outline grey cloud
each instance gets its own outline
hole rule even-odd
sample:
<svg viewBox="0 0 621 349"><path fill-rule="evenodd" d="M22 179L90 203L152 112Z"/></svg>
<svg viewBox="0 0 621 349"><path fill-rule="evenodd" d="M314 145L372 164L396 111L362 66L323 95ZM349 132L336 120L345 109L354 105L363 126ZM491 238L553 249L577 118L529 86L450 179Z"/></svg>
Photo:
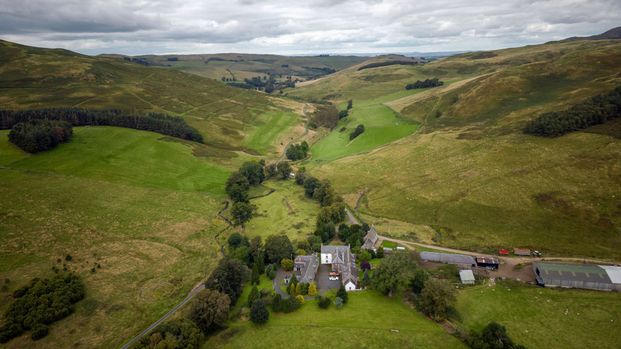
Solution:
<svg viewBox="0 0 621 349"><path fill-rule="evenodd" d="M445 0L424 2L408 0L319 0L300 1L272 0L203 1L195 0L145 0L138 2L114 0L24 0L20 2L0 0L0 37L34 45L62 47L86 53L118 52L138 54L172 52L218 52L299 53L350 52L407 51L474 50L524 45L577 35L589 35L602 32L621 23L621 2L612 0L501 1L493 0Z"/></svg>

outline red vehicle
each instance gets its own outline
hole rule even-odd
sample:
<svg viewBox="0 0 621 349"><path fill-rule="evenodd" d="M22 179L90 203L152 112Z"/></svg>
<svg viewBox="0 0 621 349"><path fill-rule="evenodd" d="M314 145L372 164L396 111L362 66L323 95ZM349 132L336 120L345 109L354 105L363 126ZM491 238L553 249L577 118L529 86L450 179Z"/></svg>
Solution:
<svg viewBox="0 0 621 349"><path fill-rule="evenodd" d="M500 249L498 252L499 255L509 255L509 251L506 249Z"/></svg>

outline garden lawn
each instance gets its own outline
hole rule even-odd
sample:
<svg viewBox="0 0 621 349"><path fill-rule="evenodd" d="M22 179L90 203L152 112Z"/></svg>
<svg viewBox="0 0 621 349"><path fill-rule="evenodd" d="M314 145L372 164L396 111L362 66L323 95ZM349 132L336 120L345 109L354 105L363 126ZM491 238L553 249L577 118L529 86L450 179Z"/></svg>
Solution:
<svg viewBox="0 0 621 349"><path fill-rule="evenodd" d="M504 282L492 287L485 285L467 288L459 292L457 308L465 329L480 331L488 322L495 320L506 327L510 336L518 343L530 348L602 348L619 348L621 341L621 294L616 292L602 292L581 290L551 289L542 288L515 283Z"/></svg>
<svg viewBox="0 0 621 349"><path fill-rule="evenodd" d="M309 301L296 312L288 314L277 314L271 313L269 321L264 326L257 326L249 322L234 322L228 329L209 339L203 348L319 348L329 343L333 347L348 348L466 348L461 342L444 331L440 326L424 317L397 299L392 299L370 291L349 293L349 302L339 311L332 304L329 309L323 310L318 307L315 301Z"/></svg>

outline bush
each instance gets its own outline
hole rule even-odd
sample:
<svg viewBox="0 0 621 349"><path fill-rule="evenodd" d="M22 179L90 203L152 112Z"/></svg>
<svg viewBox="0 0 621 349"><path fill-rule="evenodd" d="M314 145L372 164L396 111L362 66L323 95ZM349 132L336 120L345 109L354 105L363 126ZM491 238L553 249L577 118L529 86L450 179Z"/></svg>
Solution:
<svg viewBox="0 0 621 349"><path fill-rule="evenodd" d="M336 297L334 303L337 309L341 309L343 307L344 303L342 298L338 297Z"/></svg>
<svg viewBox="0 0 621 349"><path fill-rule="evenodd" d="M275 278L277 269L277 266L273 264L269 264L266 268L265 272L267 277L271 280L272 280Z"/></svg>
<svg viewBox="0 0 621 349"><path fill-rule="evenodd" d="M515 344L511 338L508 335L505 327L495 322L491 322L484 328L480 334L472 333L470 337L466 342L473 349L525 349L522 345Z"/></svg>
<svg viewBox="0 0 621 349"><path fill-rule="evenodd" d="M179 117L156 113L138 114L134 114L116 109L100 110L73 108L57 108L53 109L9 110L0 110L0 129L7 129L12 127L17 124L37 120L62 121L67 122L74 126L115 126L156 132L162 134L170 136L199 142L203 142L203 137L196 129L188 125L185 120Z"/></svg>
<svg viewBox="0 0 621 349"><path fill-rule="evenodd" d="M294 263L291 259L285 258L281 260L281 267L286 271L292 271L293 269Z"/></svg>
<svg viewBox="0 0 621 349"><path fill-rule="evenodd" d="M25 330L33 329L32 339L44 337L48 330L43 328L39 325L48 325L65 317L73 312L73 304L84 298L85 294L85 286L77 275L70 273L56 275L49 279L33 279L29 286L23 288L16 292L19 297L9 306L5 314L5 323L0 332L0 342L6 342L13 338L22 334ZM33 333L36 328L38 333Z"/></svg>
<svg viewBox="0 0 621 349"><path fill-rule="evenodd" d="M73 132L70 124L63 121L33 120L27 122L19 123L14 125L9 134L9 141L25 151L31 153L35 153L52 149L61 143L68 142L72 137Z"/></svg>
<svg viewBox="0 0 621 349"><path fill-rule="evenodd" d="M332 303L329 297L327 297L319 296L318 300L318 304L319 308L323 309L327 309L330 305Z"/></svg>
<svg viewBox="0 0 621 349"><path fill-rule="evenodd" d="M339 113L339 119L342 119L348 116L349 112L348 110L341 110Z"/></svg>
<svg viewBox="0 0 621 349"><path fill-rule="evenodd" d="M599 95L563 111L545 113L528 123L524 129L524 133L547 137L557 137L573 131L584 129L594 125L601 124L611 119L621 116L621 85L609 93Z"/></svg>
<svg viewBox="0 0 621 349"><path fill-rule="evenodd" d="M250 314L250 318L253 323L258 324L263 324L267 322L269 318L269 312L264 301L260 299L255 301L254 301L251 307Z"/></svg>
<svg viewBox="0 0 621 349"><path fill-rule="evenodd" d="M364 125L360 124L360 126L359 124L351 134L350 132L349 139L351 140L355 139L357 137L361 134L364 133L365 129Z"/></svg>
<svg viewBox="0 0 621 349"><path fill-rule="evenodd" d="M336 294L336 296L342 300L343 304L346 304L348 301L348 294L344 286L345 285L341 285Z"/></svg>

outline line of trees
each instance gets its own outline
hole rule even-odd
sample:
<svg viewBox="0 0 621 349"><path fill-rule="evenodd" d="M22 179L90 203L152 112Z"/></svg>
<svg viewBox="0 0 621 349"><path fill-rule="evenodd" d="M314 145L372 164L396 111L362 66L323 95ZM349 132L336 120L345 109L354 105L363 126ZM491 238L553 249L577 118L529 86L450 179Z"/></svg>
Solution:
<svg viewBox="0 0 621 349"><path fill-rule="evenodd" d="M445 83L437 78L431 78L433 79L417 80L416 82L408 84L405 87L406 90L416 89L429 88L434 87L441 86Z"/></svg>
<svg viewBox="0 0 621 349"><path fill-rule="evenodd" d="M78 275L71 273L63 273L55 275L49 279L34 278L29 285L16 290L13 294L14 302L10 305L5 314L4 324L0 329L0 343L5 343L27 331L31 331L31 337L34 341L47 336L49 325L71 314L74 310L73 305L85 297L85 287Z"/></svg>
<svg viewBox="0 0 621 349"><path fill-rule="evenodd" d="M604 123L607 121L621 116L621 85L610 92L593 97L566 110L544 113L527 124L523 131L524 133L546 137L556 137L561 136L570 132L588 128L592 126Z"/></svg>
<svg viewBox="0 0 621 349"><path fill-rule="evenodd" d="M73 133L72 126L68 122L52 120L32 120L25 122L21 122L14 125L8 135L9 141L25 151L31 153L35 153L52 149L61 143L67 142L71 140Z"/></svg>
<svg viewBox="0 0 621 349"><path fill-rule="evenodd" d="M115 126L135 129L155 132L170 136L203 143L203 137L196 129L186 123L183 118L157 113L135 114L116 109L104 109L100 110L77 108L53 108L51 109L0 110L0 129L7 129L12 128L15 124L35 120L50 120L65 121L75 126Z"/></svg>
<svg viewBox="0 0 621 349"><path fill-rule="evenodd" d="M309 147L308 142L304 141L299 144L292 144L287 147L286 152L286 157L290 160L294 161L299 160L306 158L308 154Z"/></svg>

